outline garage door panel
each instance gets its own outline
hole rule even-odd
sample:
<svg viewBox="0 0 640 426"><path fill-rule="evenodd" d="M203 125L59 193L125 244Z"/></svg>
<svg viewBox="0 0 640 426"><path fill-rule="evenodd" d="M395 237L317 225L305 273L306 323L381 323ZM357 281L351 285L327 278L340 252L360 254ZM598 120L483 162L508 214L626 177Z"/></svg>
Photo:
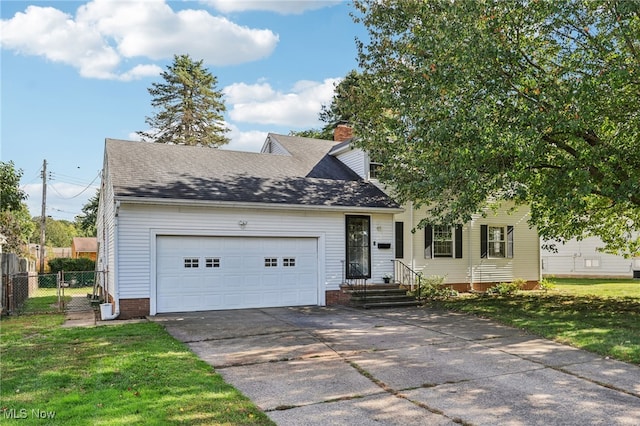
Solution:
<svg viewBox="0 0 640 426"><path fill-rule="evenodd" d="M221 268L226 268L224 269L230 270L239 268L243 266L243 261L240 255L229 255L225 254L223 257L221 254ZM222 261L224 258L224 264Z"/></svg>
<svg viewBox="0 0 640 426"><path fill-rule="evenodd" d="M156 312L171 312L285 306L318 304L317 238L215 237L175 236L158 236L157 244ZM185 268L184 258L198 259L198 267ZM265 267L265 258L276 258L275 266ZM214 257L218 267L212 267ZM208 257L210 267L206 267Z"/></svg>

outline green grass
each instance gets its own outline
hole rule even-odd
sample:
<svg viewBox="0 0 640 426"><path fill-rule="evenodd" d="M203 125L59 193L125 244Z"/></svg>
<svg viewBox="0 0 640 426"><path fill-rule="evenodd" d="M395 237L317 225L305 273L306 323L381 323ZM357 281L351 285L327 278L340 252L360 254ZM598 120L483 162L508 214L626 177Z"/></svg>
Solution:
<svg viewBox="0 0 640 426"><path fill-rule="evenodd" d="M76 295L85 296L92 293L94 287L67 287L63 289L63 291L65 296L69 296ZM57 296L58 292L57 288L38 288L35 292L35 297Z"/></svg>
<svg viewBox="0 0 640 426"><path fill-rule="evenodd" d="M439 302L430 302L432 305L494 319L529 331L535 334L599 354L635 364L640 365L640 292L633 285L640 286L640 282L631 280L581 280L553 279L556 287L546 293L537 291L520 292L510 296L467 295Z"/></svg>
<svg viewBox="0 0 640 426"><path fill-rule="evenodd" d="M54 295L55 296L42 296L29 298L25 303L21 311L22 314L29 314L44 313L51 312L51 313L60 311L58 304L58 297ZM66 304L71 298L70 296L65 296L63 300Z"/></svg>
<svg viewBox="0 0 640 426"><path fill-rule="evenodd" d="M622 297L640 298L640 280L636 279L586 279L552 278L551 280L556 286L555 290L561 293L584 296L589 295L603 297L613 297L617 298Z"/></svg>
<svg viewBox="0 0 640 426"><path fill-rule="evenodd" d="M13 409L18 416L22 413L27 417L19 424L47 424L33 415L38 411L56 413L53 423L69 425L178 424L273 424L265 415L237 390L228 384L207 364L199 359L183 344L170 337L163 328L154 323L143 323L84 328L62 329L64 316L60 314L44 315L27 315L3 319L0 323L0 356L2 360L0 375L0 415L5 421Z"/></svg>

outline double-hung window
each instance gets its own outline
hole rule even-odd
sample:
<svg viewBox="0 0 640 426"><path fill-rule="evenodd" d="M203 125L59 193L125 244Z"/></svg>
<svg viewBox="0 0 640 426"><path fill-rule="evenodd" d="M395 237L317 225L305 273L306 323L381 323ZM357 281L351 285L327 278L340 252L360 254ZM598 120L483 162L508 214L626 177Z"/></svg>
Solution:
<svg viewBox="0 0 640 426"><path fill-rule="evenodd" d="M453 228L448 226L433 226L433 257L453 257L453 247L454 243L453 238Z"/></svg>
<svg viewBox="0 0 640 426"><path fill-rule="evenodd" d="M428 225L425 228L425 258L462 258L463 251L462 240L462 226Z"/></svg>
<svg viewBox="0 0 640 426"><path fill-rule="evenodd" d="M514 250L514 226L481 225L481 258L513 258Z"/></svg>
<svg viewBox="0 0 640 426"><path fill-rule="evenodd" d="M506 257L506 236L505 227L497 226L489 226L488 231L488 245L489 257Z"/></svg>

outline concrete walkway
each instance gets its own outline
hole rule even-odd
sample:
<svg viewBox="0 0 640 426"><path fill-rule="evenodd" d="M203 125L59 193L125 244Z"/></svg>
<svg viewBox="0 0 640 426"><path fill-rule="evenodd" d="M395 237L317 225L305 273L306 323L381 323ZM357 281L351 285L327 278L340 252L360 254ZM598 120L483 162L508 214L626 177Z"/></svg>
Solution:
<svg viewBox="0 0 640 426"><path fill-rule="evenodd" d="M86 327L108 325L120 325L129 323L146 322L146 319L138 319L111 321L104 321L100 320L100 312L95 310L91 304L90 300L86 296L80 295L73 295L70 301L65 308L65 321L61 328Z"/></svg>
<svg viewBox="0 0 640 426"><path fill-rule="evenodd" d="M65 321L62 326L63 328L80 327L92 326L96 325L96 313L91 305L90 301L86 296L80 295L73 295L70 301L65 308Z"/></svg>
<svg viewBox="0 0 640 426"><path fill-rule="evenodd" d="M160 323L175 337L187 343L195 353L210 364L230 383L250 398L279 425L363 425L378 424L401 425L594 425L640 425L640 368L546 340L491 321L456 313L442 312L421 308L373 310L365 311L339 307L301 307L157 315L151 319Z"/></svg>

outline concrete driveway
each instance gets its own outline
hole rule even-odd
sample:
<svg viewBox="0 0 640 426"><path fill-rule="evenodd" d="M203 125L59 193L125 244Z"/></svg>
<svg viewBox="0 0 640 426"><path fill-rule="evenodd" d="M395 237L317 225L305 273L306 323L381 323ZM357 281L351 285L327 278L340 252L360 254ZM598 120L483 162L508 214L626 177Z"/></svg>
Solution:
<svg viewBox="0 0 640 426"><path fill-rule="evenodd" d="M640 425L640 368L546 340L488 320L465 315L422 308L371 310L358 310L342 307L298 307L168 314L152 317L176 338L188 344L194 353L213 366L224 379L245 394L279 425L362 425L379 424L402 425L446 425L457 424L488 425Z"/></svg>

